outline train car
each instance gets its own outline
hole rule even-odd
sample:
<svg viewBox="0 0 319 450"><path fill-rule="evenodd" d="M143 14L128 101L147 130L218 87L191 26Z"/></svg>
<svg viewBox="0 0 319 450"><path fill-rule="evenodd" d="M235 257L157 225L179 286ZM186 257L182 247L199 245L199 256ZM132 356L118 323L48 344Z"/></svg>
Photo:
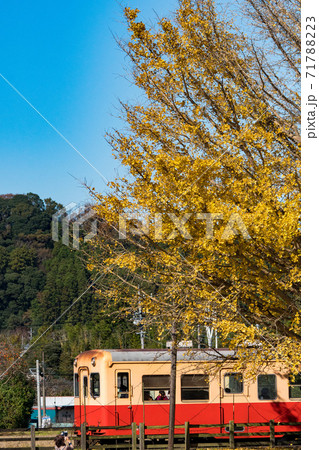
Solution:
<svg viewBox="0 0 319 450"><path fill-rule="evenodd" d="M178 353L176 389L176 425L183 425L186 421L191 424L202 425L221 424L220 428L213 428L212 433L228 433L228 427L221 425L233 420L235 424L267 422L271 420L277 422L300 422L300 381L297 376L292 382L288 373L283 373L279 363L268 363L253 381L233 368L235 353L227 349L203 349L199 350L179 349ZM77 356L74 362L74 382L75 392L74 407L75 425L79 426L84 422L89 426L125 426L134 423L143 423L147 426L168 426L169 415L170 352L166 350L93 350L84 352ZM244 426L235 426L237 434L265 430ZM299 426L282 426L281 431L301 431Z"/></svg>

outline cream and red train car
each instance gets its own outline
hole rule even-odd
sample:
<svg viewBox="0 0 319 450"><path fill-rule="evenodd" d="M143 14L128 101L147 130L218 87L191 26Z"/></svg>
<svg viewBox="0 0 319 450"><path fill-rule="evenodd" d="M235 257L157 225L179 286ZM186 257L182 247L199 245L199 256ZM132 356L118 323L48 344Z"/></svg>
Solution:
<svg viewBox="0 0 319 450"><path fill-rule="evenodd" d="M179 349L178 354L176 392L176 425L182 425L187 421L191 424L227 424L231 419L236 423L245 423L268 422L272 419L276 422L300 422L300 382L297 377L292 381L280 371L279 365L270 364L252 381L245 378L245 374L236 372L231 361L234 352L226 349L212 350L194 350L190 351ZM93 350L84 352L77 356L74 362L74 385L75 389L74 412L76 427L85 422L89 426L123 426L143 422L146 426L157 425L168 425L169 415L169 391L170 355L168 350ZM255 427L249 429L243 426L236 429L243 432L264 431ZM285 427L280 430L300 431L300 426ZM211 432L228 432L227 427L213 428ZM209 368L210 375L206 375Z"/></svg>

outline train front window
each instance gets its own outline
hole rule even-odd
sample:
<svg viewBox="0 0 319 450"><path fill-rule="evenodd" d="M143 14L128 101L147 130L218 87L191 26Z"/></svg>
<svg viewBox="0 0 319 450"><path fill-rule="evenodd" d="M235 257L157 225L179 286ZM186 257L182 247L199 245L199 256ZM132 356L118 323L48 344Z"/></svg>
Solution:
<svg viewBox="0 0 319 450"><path fill-rule="evenodd" d="M90 386L91 396L95 398L100 396L100 374L98 373L91 373L90 378Z"/></svg>
<svg viewBox="0 0 319 450"><path fill-rule="evenodd" d="M129 373L127 372L121 372L117 373L117 394L118 398L128 398L129 396Z"/></svg>
<svg viewBox="0 0 319 450"><path fill-rule="evenodd" d="M74 397L79 397L79 376L76 372L74 375Z"/></svg>
<svg viewBox="0 0 319 450"><path fill-rule="evenodd" d="M181 375L181 400L209 400L209 383L205 375L198 374L194 375Z"/></svg>
<svg viewBox="0 0 319 450"><path fill-rule="evenodd" d="M301 376L299 373L298 375L290 376L289 379L289 399L300 399L301 397Z"/></svg>
<svg viewBox="0 0 319 450"><path fill-rule="evenodd" d="M243 393L243 378L241 373L226 373L224 377L224 389L226 394L236 394Z"/></svg>
<svg viewBox="0 0 319 450"><path fill-rule="evenodd" d="M83 378L83 393L84 397L87 397L88 395L88 378L89 377L85 376Z"/></svg>
<svg viewBox="0 0 319 450"><path fill-rule="evenodd" d="M169 401L169 395L170 375L145 375L142 377L143 391L143 397L144 401L154 401L152 400L161 401Z"/></svg>
<svg viewBox="0 0 319 450"><path fill-rule="evenodd" d="M258 399L261 400L272 400L276 399L277 395L276 379L276 375L272 374L268 375L259 375L257 379L258 387Z"/></svg>

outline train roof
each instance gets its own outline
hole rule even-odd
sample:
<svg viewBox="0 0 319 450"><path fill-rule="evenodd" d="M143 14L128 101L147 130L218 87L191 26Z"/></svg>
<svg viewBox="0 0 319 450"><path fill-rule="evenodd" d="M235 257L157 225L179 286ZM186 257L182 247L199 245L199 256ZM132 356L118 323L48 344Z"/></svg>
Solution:
<svg viewBox="0 0 319 450"><path fill-rule="evenodd" d="M91 350L84 352L77 356L77 358L82 357L96 357L102 353L109 356L111 362L154 362L158 361L161 362L170 361L170 351L165 349L152 349L154 350L146 349L104 349L102 350ZM223 360L233 358L235 354L234 350L224 349L188 349L179 348L177 354L177 361L202 361Z"/></svg>

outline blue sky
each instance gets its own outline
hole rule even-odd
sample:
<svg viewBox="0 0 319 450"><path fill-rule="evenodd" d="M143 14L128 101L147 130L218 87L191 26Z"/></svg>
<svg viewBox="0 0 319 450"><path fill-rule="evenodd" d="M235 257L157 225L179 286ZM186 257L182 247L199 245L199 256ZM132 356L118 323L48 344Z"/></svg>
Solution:
<svg viewBox="0 0 319 450"><path fill-rule="evenodd" d="M115 0L67 0L21 2L17 0L3 0L0 5L1 75L9 82L0 77L0 194L35 192L43 198L50 197L64 204L85 201L88 197L87 191L81 186L81 180L85 180L102 192L106 185L100 175L86 162L75 151L17 92L27 99L107 180L112 180L121 169L118 162L113 159L110 149L104 139L105 131L121 125L117 118L118 99L131 100L138 98L141 93L124 78L128 65L128 60L116 44L113 34L125 38L127 34L125 22L122 13L122 6L138 7L141 11L141 17L149 23L156 23L156 14L169 16L175 9L178 0L126 0L122 3Z"/></svg>

